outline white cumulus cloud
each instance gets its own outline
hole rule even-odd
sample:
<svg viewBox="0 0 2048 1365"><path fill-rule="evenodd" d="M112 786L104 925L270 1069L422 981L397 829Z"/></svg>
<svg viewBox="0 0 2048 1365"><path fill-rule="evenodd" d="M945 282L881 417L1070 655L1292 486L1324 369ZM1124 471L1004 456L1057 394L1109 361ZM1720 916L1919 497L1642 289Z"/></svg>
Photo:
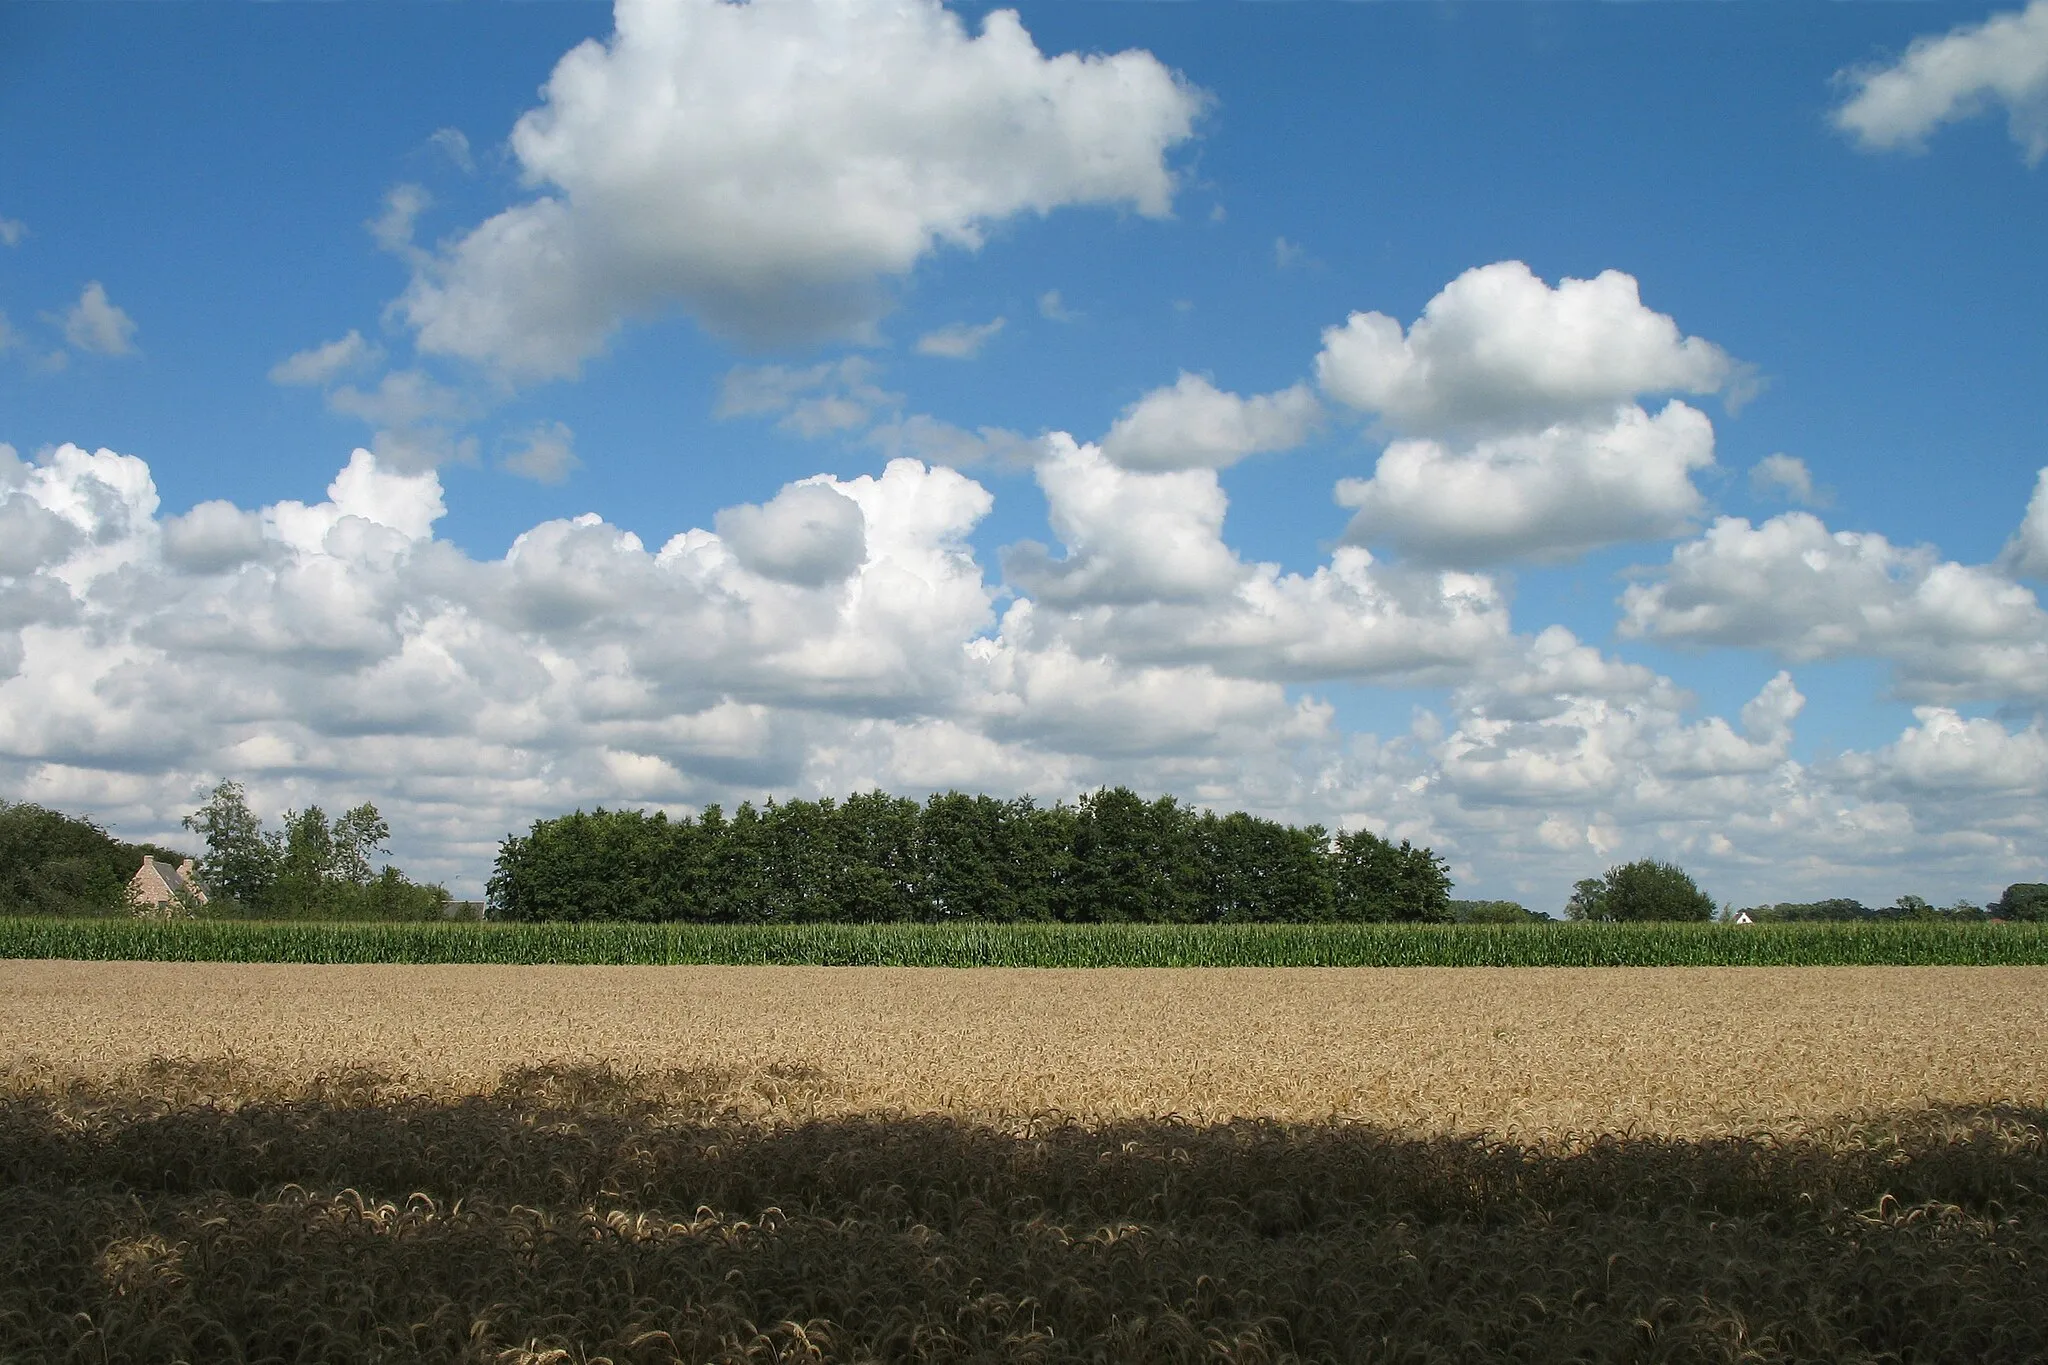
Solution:
<svg viewBox="0 0 2048 1365"><path fill-rule="evenodd" d="M1025 541L1005 553L1005 573L1032 594L1050 602L1094 603L1208 599L1237 582L1240 564L1220 538L1227 500L1211 471L1143 474L1125 471L1108 462L1100 448L1057 435L1049 458L1038 466L1037 478L1048 499L1052 528L1067 550L1057 559L1043 546Z"/></svg>
<svg viewBox="0 0 2048 1365"><path fill-rule="evenodd" d="M461 426L477 414L476 398L441 382L417 367L386 372L371 389L347 383L331 389L325 398L329 410L359 419L374 428L370 447L387 466L413 472L452 462L473 463L476 458L476 439L461 434Z"/></svg>
<svg viewBox="0 0 2048 1365"><path fill-rule="evenodd" d="M825 483L798 483L785 488L764 505L744 504L720 511L716 520L717 530L742 565L767 577L813 587L845 580L858 570L866 556L865 520L858 503Z"/></svg>
<svg viewBox="0 0 2048 1365"><path fill-rule="evenodd" d="M1097 448L1057 432L1048 438L1049 456L1035 469L1063 555L1031 541L1009 547L1002 558L1008 578L1034 598L1032 608L1004 627L1090 655L1103 654L1137 664L1197 666L1256 680L1413 679L1451 675L1504 648L1509 632L1505 600L1491 581L1480 575L1385 568L1361 548L1343 547L1311 574L1284 573L1273 563L1245 563L1223 540L1227 500L1214 470L1130 471L1114 464Z"/></svg>
<svg viewBox="0 0 2048 1365"><path fill-rule="evenodd" d="M1690 474L1713 463L1714 436L1710 421L1694 408L1675 400L1654 416L1633 405L1621 408L1606 424L1565 423L1527 434L1486 437L1466 448L1424 438L1396 440L1382 453L1370 479L1343 479L1335 490L1339 504L1358 509L1344 536L1353 543L1386 546L1417 562L1472 566L1520 558L1542 561L1568 560L1600 545L1680 535L1704 505Z"/></svg>
<svg viewBox="0 0 2048 1365"><path fill-rule="evenodd" d="M1370 478L1341 480L1335 492L1341 505L1357 508L1346 540L1390 549L1415 562L1470 567L1511 560L1564 561L1603 545L1681 535L1705 506L1692 475L1714 463L1713 425L1697 408L1673 398L1653 415L1638 401L1659 393L1734 393L1750 384L1745 369L1709 341L1684 335L1671 318L1643 306L1635 278L1617 271L1548 285L1521 262L1509 261L1468 270L1440 291L1408 329L1383 312L1354 312L1344 325L1325 330L1315 372L1326 395L1373 418L1389 441Z"/></svg>
<svg viewBox="0 0 2048 1365"><path fill-rule="evenodd" d="M466 134L459 128L449 126L437 129L428 139L429 144L443 153L456 168L466 174L472 174L476 168L471 144Z"/></svg>
<svg viewBox="0 0 2048 1365"><path fill-rule="evenodd" d="M208 500L197 505L183 515L167 518L162 523L162 551L165 562L171 567L198 573L216 573L263 556L267 543L263 516L240 508L225 500Z"/></svg>
<svg viewBox="0 0 2048 1365"><path fill-rule="evenodd" d="M1624 636L1678 643L1766 648L1794 662L1856 656L1882 659L1893 665L1900 694L1917 699L2048 700L2048 618L2032 592L1991 568L1943 560L1930 548L1896 546L1881 534L1831 530L1812 514L1792 511L1755 525L1742 518L1721 517L1698 539L1680 544L1657 577L1629 586L1622 598Z"/></svg>
<svg viewBox="0 0 2048 1365"><path fill-rule="evenodd" d="M535 197L495 215L425 262L397 306L425 351L482 361L516 377L571 376L629 316L680 305L714 330L751 340L864 335L886 302L881 288L940 245L976 249L992 223L1072 205L1125 205L1152 217L1169 213L1175 185L1165 154L1190 136L1205 99L1146 52L1045 57L1010 10L988 14L977 33L935 0L618 0L612 38L580 44L559 61L539 106L518 120L510 144Z"/></svg>
<svg viewBox="0 0 2048 1365"><path fill-rule="evenodd" d="M1895 787L1914 792L2002 793L2031 797L2048 789L2048 738L2039 719L2015 732L1993 719L1965 717L1947 707L1918 707L1913 711L1917 723L1904 729L1899 739L1862 762L1852 763L1852 770L1882 779Z"/></svg>
<svg viewBox="0 0 2048 1365"><path fill-rule="evenodd" d="M2004 106L2012 135L2030 166L2048 155L2048 0L2035 0L2022 11L2002 13L1978 23L1960 26L1943 35L1918 37L1895 63L1844 73L1854 92L1832 113L1836 125L1871 150L1920 149L1929 134L1944 124L1975 116L1994 104Z"/></svg>
<svg viewBox="0 0 2048 1365"><path fill-rule="evenodd" d="M1590 280L1564 279L1552 288L1518 260L1469 269L1437 294L1406 332L1395 318L1376 312L1353 313L1343 325L1326 329L1315 372L1326 394L1355 408L1377 414L1399 430L1422 433L1521 431L1563 421L1598 419L1642 394L1673 392L1701 394L1719 392L1736 377L1736 367L1724 350L1700 338L1683 336L1671 318L1643 306L1635 277L1611 269Z"/></svg>
<svg viewBox="0 0 2048 1365"><path fill-rule="evenodd" d="M1206 377L1182 372L1174 385L1153 389L1123 411L1101 443L1102 452L1112 461L1131 469L1160 470L1227 467L1254 453L1290 450L1309 438L1322 418L1322 408L1306 384L1248 398L1217 389Z"/></svg>

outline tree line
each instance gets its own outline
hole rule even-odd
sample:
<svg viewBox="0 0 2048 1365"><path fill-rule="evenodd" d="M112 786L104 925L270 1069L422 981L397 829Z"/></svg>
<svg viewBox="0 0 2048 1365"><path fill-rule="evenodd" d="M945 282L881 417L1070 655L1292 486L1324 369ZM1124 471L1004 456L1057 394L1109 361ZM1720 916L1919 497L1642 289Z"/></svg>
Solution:
<svg viewBox="0 0 2048 1365"><path fill-rule="evenodd" d="M920 802L875 791L846 798L741 804L729 814L714 804L694 818L603 807L539 821L502 844L488 885L488 915L503 920L679 920L739 923L935 921L1198 922L1450 921L1448 868L1432 850L1358 831L1333 835L1320 825L1294 826L1240 812L1218 815L1164 796L1149 801L1121 786L1050 805L949 791Z"/></svg>
<svg viewBox="0 0 2048 1365"><path fill-rule="evenodd" d="M1610 868L1603 876L1579 880L1564 910L1570 920L1704 920L1717 918L1715 903L1681 867L1657 860L1646 859ZM1865 922L1911 920L1957 923L1995 919L2028 921L2048 919L2048 884L2015 883L1986 907L1964 900L1939 908L1917 894L1900 895L1892 906L1870 907L1852 898L1831 898L1805 903L1784 902L1748 907L1740 912L1752 922ZM1717 916L1732 921L1738 912L1730 905Z"/></svg>
<svg viewBox="0 0 2048 1365"><path fill-rule="evenodd" d="M1901 895L1890 906L1868 906L1852 898L1831 898L1806 903L1784 902L1748 907L1743 911L1755 922L1874 921L1908 920L1962 922L1998 919L2023 921L2048 919L2048 884L2018 883L2008 886L2003 894L1984 906L1963 899L1947 906L1936 906L1918 895Z"/></svg>
<svg viewBox="0 0 2048 1365"><path fill-rule="evenodd" d="M202 837L207 850L198 860L198 875L208 894L208 914L267 919L415 920L443 918L450 904L449 892L440 885L415 883L393 865L373 868L373 859L386 852L391 828L372 803L365 803L330 818L318 804L284 813L279 830L268 830L250 807L241 784L226 780L216 787L204 807L184 817L183 826Z"/></svg>

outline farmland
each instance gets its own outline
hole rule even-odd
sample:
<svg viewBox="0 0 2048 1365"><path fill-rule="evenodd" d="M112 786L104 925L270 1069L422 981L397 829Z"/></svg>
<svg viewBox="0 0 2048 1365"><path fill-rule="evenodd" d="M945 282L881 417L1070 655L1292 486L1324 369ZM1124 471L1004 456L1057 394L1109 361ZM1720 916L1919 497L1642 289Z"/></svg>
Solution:
<svg viewBox="0 0 2048 1365"><path fill-rule="evenodd" d="M2048 924L1919 922L1797 923L1736 927L1712 923L1364 924L1100 924L1030 923L725 924L584 922L554 923L352 923L104 919L0 918L0 958L329 963L1008 967L1839 966L2048 965Z"/></svg>
<svg viewBox="0 0 2048 1365"><path fill-rule="evenodd" d="M2047 1288L2048 969L1096 970L524 967L13 961L0 964L0 1274L22 1289L0 1312L0 1358L589 1361L901 1359L2029 1359L2048 1350L2035 1302Z"/></svg>

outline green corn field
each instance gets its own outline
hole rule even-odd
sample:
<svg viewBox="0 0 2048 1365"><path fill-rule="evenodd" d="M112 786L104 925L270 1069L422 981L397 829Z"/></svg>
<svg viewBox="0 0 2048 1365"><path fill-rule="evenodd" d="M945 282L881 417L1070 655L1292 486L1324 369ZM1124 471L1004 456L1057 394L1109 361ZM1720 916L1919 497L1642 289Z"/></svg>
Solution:
<svg viewBox="0 0 2048 1365"><path fill-rule="evenodd" d="M812 965L935 967L1508 967L1900 965L2048 965L2048 924L1814 923L1735 927L1718 924L1399 925L1395 924L1279 925L875 924L716 925L612 923L342 923L0 918L0 958L365 964Z"/></svg>

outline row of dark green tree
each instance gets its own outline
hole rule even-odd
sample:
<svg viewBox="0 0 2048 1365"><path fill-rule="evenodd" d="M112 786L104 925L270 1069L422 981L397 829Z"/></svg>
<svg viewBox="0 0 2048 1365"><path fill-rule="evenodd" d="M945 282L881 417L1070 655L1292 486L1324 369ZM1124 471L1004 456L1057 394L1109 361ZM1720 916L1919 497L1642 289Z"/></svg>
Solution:
<svg viewBox="0 0 2048 1365"><path fill-rule="evenodd" d="M488 887L488 914L504 920L677 920L754 923L932 921L1206 922L1449 921L1452 913L1446 864L1430 850L1360 831L1333 836L1321 826L1293 826L1239 812L1220 816L1165 796L1150 801L1120 786L1052 805L950 792L919 802L876 791L847 798L742 804L729 814L714 804L695 819L604 808L534 822L529 831L503 842Z"/></svg>
<svg viewBox="0 0 2048 1365"><path fill-rule="evenodd" d="M2048 884L2016 882L1986 906L1962 899L1948 906L1936 906L1918 895L1901 895L1889 906L1868 906L1852 898L1831 898L1805 903L1784 902L1749 907L1742 911L1757 923L1833 921L1840 922L1907 920L1961 922L1997 919L2024 921L2048 919Z"/></svg>
<svg viewBox="0 0 2048 1365"><path fill-rule="evenodd" d="M439 919L447 914L451 899L444 886L415 883L395 866L373 867L373 860L387 851L390 827L373 804L365 803L331 818L317 805L284 813L279 830L267 830L248 804L242 785L228 780L217 786L202 809L185 816L182 824L205 840L205 851L198 861L199 878L208 893L208 914L267 919L400 920Z"/></svg>

